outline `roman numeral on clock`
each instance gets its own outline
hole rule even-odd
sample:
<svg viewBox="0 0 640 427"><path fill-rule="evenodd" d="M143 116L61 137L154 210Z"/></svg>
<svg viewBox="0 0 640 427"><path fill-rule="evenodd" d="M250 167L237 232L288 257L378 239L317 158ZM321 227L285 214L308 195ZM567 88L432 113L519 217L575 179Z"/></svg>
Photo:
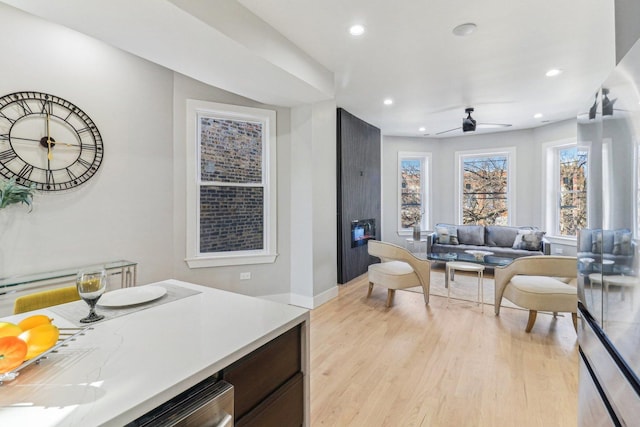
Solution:
<svg viewBox="0 0 640 427"><path fill-rule="evenodd" d="M14 159L18 155L11 149L10 149L0 152L0 161L3 162L8 162Z"/></svg>
<svg viewBox="0 0 640 427"><path fill-rule="evenodd" d="M29 164L25 164L22 168L18 173L18 176L24 179L29 179L33 171L34 168L35 167Z"/></svg>

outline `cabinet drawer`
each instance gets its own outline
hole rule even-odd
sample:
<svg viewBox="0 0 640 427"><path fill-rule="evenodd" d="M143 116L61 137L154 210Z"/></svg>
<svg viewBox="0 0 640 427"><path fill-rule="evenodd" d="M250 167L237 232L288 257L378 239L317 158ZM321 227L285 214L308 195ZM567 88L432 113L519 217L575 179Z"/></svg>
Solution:
<svg viewBox="0 0 640 427"><path fill-rule="evenodd" d="M235 427L297 427L303 424L304 411L303 380L303 375L300 371L299 373L278 389L254 409L236 422Z"/></svg>
<svg viewBox="0 0 640 427"><path fill-rule="evenodd" d="M239 419L258 405L267 397L301 370L301 326L296 326L223 370L223 379L232 384L235 390L235 420Z"/></svg>

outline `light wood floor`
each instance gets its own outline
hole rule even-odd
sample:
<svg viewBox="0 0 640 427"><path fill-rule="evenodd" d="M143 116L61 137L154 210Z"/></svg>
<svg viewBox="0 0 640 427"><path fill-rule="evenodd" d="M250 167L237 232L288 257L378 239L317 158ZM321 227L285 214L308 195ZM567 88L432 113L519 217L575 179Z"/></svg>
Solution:
<svg viewBox="0 0 640 427"><path fill-rule="evenodd" d="M366 299L367 287L366 274L339 288L339 297L311 311L311 426L573 426L577 423L578 356L576 335L569 314L556 318L540 314L531 333L524 333L527 311L503 308L499 317L494 316L493 306L486 305L483 315L476 304L453 300L447 307L446 298L431 296L430 305L425 307L422 294L402 291L396 292L394 306L385 308L386 289L375 286L371 298Z"/></svg>

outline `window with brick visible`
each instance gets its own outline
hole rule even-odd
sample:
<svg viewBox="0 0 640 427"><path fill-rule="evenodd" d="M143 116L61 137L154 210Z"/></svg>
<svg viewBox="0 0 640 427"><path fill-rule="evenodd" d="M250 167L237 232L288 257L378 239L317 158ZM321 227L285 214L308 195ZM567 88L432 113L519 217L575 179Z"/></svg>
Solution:
<svg viewBox="0 0 640 427"><path fill-rule="evenodd" d="M508 225L514 222L513 214L514 194L515 148L509 148L493 151L468 151L456 153L457 161L457 192L456 203L459 220L461 224Z"/></svg>
<svg viewBox="0 0 640 427"><path fill-rule="evenodd" d="M551 141L543 144L543 173L544 181L543 194L545 227L549 237L576 240L578 229L589 227L588 202L589 162L590 142L586 141L579 143L574 140L563 140L559 141ZM603 144L603 168L605 164L606 151Z"/></svg>
<svg viewBox="0 0 640 427"><path fill-rule="evenodd" d="M557 149L555 153L556 158L557 172L560 181L556 187L558 189L556 218L557 222L555 229L560 236L577 236L577 230L581 228L585 228L587 224L587 162L588 154L586 150L575 146L571 147L565 147Z"/></svg>
<svg viewBox="0 0 640 427"><path fill-rule="evenodd" d="M429 175L430 161L431 157L429 153L398 152L399 212L399 223L398 228L399 232L408 232L415 225L419 225L422 229L426 229L429 222L429 213L430 209L429 202Z"/></svg>
<svg viewBox="0 0 640 427"><path fill-rule="evenodd" d="M275 255L275 111L210 103L190 100L188 104L188 116L195 121L192 132L188 137L196 147L188 156L188 172L191 176L193 191L188 192L187 261L191 267L197 267L274 262Z"/></svg>

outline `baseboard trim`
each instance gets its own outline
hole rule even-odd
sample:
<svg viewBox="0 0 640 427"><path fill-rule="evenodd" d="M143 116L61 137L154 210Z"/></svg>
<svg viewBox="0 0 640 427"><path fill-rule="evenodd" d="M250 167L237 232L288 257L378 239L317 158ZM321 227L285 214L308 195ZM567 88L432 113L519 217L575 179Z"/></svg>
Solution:
<svg viewBox="0 0 640 427"><path fill-rule="evenodd" d="M262 298L277 302L293 305L309 309L314 309L338 296L338 286L334 286L326 291L313 297L309 297L291 293L264 295L259 297Z"/></svg>

